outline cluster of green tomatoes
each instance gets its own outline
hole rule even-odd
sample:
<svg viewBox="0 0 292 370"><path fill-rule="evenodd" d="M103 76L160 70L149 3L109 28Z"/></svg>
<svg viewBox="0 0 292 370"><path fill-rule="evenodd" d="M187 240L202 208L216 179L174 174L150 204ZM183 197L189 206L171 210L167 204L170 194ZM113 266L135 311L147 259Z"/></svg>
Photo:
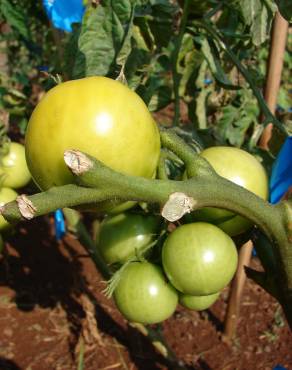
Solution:
<svg viewBox="0 0 292 370"><path fill-rule="evenodd" d="M108 215L102 222L96 245L108 265L119 266L117 283L114 292L114 299L118 308L128 320L145 324L161 322L173 314L179 302L190 309L201 310L210 306L218 297L223 288L230 282L236 270L237 264L237 250L232 238L248 229L251 225L246 219L225 210L212 208L205 208L191 214L189 219L177 224L173 231L169 232L166 222L159 216L145 213L124 211L133 206L133 201L117 205L116 199L96 206ZM160 153L160 137L158 128L142 99L122 83L105 77L89 77L83 79L64 82L50 90L36 107L29 122L26 135L26 157L29 169L35 182L41 190L74 182L74 177L65 165L63 158L64 152L69 149L76 149L91 155L120 173L154 179ZM253 192L263 198L267 198L267 177L261 164L250 154L240 149L227 147L215 147L204 150L201 154L214 168L218 174ZM123 212L110 216L113 210Z"/></svg>

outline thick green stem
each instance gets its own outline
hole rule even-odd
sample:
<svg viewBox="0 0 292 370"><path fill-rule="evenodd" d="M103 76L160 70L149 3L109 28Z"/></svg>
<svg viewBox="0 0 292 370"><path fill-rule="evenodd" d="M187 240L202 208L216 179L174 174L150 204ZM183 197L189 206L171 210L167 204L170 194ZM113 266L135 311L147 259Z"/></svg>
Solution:
<svg viewBox="0 0 292 370"><path fill-rule="evenodd" d="M155 180L121 174L110 169L94 158L79 152L73 151L66 152L68 158L73 159L65 162L75 175L76 182L82 186L72 185L67 185L27 197L25 204L28 203L33 211L31 216L38 216L61 208L93 203L98 206L98 202L110 199L141 201L152 203L157 203L164 209L170 203L169 199L177 194L182 195L192 207L192 211L204 207L214 207L226 209L249 219L265 233L272 243L277 264L277 274L276 278L279 283L279 298L283 306L289 323L292 329L292 216L291 205L289 200L276 205L272 205L245 189L217 175L208 163L193 151L178 137L171 131L162 131L161 140L165 148L172 151L182 159L186 165L187 171L194 177L184 181L162 180ZM22 218L19 208L19 203L11 202L4 206L1 211L3 216L9 221L16 221Z"/></svg>
<svg viewBox="0 0 292 370"><path fill-rule="evenodd" d="M109 189L90 189L71 184L59 187L54 187L46 191L26 197L28 201L32 202L31 211L31 217L26 217L22 215L18 201L8 203L3 207L1 207L1 212L10 223L15 223L22 219L29 219L49 213L59 208L70 207L75 207L79 205L93 204L98 203L104 200L111 199L112 195L109 191Z"/></svg>

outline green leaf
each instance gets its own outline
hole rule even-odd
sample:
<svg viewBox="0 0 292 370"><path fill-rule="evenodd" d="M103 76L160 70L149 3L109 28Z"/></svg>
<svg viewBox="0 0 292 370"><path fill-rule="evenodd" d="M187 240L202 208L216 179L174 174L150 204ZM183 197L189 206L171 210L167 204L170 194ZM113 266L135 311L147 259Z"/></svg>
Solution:
<svg viewBox="0 0 292 370"><path fill-rule="evenodd" d="M242 14L247 25L252 25L256 16L260 13L262 7L261 5L261 1L259 0L243 0L239 2L242 13Z"/></svg>
<svg viewBox="0 0 292 370"><path fill-rule="evenodd" d="M250 90L248 89L243 89L237 93L236 97L233 101L233 103L221 109L221 116L214 130L216 134L222 142L227 142L232 145L237 147L241 147L244 143L247 136L247 132L250 127L255 126L257 122L257 118L259 114L259 110L255 100Z"/></svg>
<svg viewBox="0 0 292 370"><path fill-rule="evenodd" d="M70 79L73 78L74 74L74 70L75 62L78 56L78 40L80 35L81 29L81 25L79 24L74 24L73 27L73 31L68 37L68 39L64 49L64 69L66 73Z"/></svg>
<svg viewBox="0 0 292 370"><path fill-rule="evenodd" d="M239 89L240 87L232 84L222 67L220 57L218 51L214 42L210 41L206 38L202 41L202 46L201 50L215 79L216 79L218 83L229 89Z"/></svg>
<svg viewBox="0 0 292 370"><path fill-rule="evenodd" d="M276 10L270 2L269 0L264 1L262 0L244 0L240 2L240 6L245 23L250 27L252 37L252 41L255 46L258 46L265 42L268 37L272 19L273 18L273 14Z"/></svg>
<svg viewBox="0 0 292 370"><path fill-rule="evenodd" d="M200 87L201 89L196 99L196 106L195 110L196 114L196 117L198 121L198 128L201 129L206 129L207 127L207 116L206 107L207 99L209 95L211 92L211 87L206 88L204 82L206 74L207 68L207 63L205 59L200 66L198 76L196 82L196 86Z"/></svg>
<svg viewBox="0 0 292 370"><path fill-rule="evenodd" d="M135 0L121 0L117 1L105 0L96 7L88 6L83 19L81 33L78 42L79 51L78 51L74 69L74 77L90 76L95 75L113 75L119 72L117 64L124 64L130 52L130 45L134 7L135 5Z"/></svg>
<svg viewBox="0 0 292 370"><path fill-rule="evenodd" d="M174 18L179 8L175 5L174 5L168 0L150 0L151 8L151 15L149 18L149 25L152 33L155 39L155 42L158 48L159 47L167 46L173 34L173 30L172 27L174 22Z"/></svg>
<svg viewBox="0 0 292 370"><path fill-rule="evenodd" d="M269 34L269 28L270 30L269 23L269 18L268 11L267 7L263 5L261 10L257 13L252 23L251 28L252 38L254 46L258 46L265 42Z"/></svg>
<svg viewBox="0 0 292 370"><path fill-rule="evenodd" d="M270 241L261 231L257 230L253 233L253 234L252 238L257 255L260 259L266 273L270 275L274 274L277 271L276 260L273 250L273 247Z"/></svg>
<svg viewBox="0 0 292 370"><path fill-rule="evenodd" d="M289 22L292 22L292 2L288 0L276 0L276 2L278 6L279 11L284 18Z"/></svg>
<svg viewBox="0 0 292 370"><path fill-rule="evenodd" d="M30 38L30 34L29 30L28 25L27 15L24 13L22 8L13 4L7 0L1 0L0 5L0 10L2 14L6 20L9 25L17 30L25 39L29 39Z"/></svg>
<svg viewBox="0 0 292 370"><path fill-rule="evenodd" d="M153 94L149 103L148 107L150 111L157 111L163 108L168 104L169 104L171 100L172 90L167 86L162 86L157 90L156 90L154 94Z"/></svg>

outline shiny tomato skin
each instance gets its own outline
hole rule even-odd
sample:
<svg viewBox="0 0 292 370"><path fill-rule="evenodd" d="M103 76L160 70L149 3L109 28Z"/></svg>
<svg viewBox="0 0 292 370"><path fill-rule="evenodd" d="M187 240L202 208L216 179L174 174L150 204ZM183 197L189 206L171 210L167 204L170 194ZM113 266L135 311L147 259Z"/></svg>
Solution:
<svg viewBox="0 0 292 370"><path fill-rule="evenodd" d="M233 240L219 228L211 224L202 222L196 222L177 227L167 238L162 249L162 260L163 268L170 282L176 289L185 294L194 295L208 295L216 293L225 287L231 280L236 270L237 264L237 251Z"/></svg>
<svg viewBox="0 0 292 370"><path fill-rule="evenodd" d="M15 142L10 142L8 148L8 152L1 158L0 171L0 175L3 180L1 183L2 186L15 189L23 187L28 184L31 179L30 173L28 169L25 157L25 149L23 145L19 143Z"/></svg>
<svg viewBox="0 0 292 370"><path fill-rule="evenodd" d="M260 162L253 156L249 153L239 148L223 146L216 147L211 147L204 150L200 153L212 166L219 175L245 188L266 200L268 197L268 179L264 168ZM240 216L226 210L207 207L194 213L195 220L210 222L215 224L231 236L237 235L249 229L253 225L250 221Z"/></svg>
<svg viewBox="0 0 292 370"><path fill-rule="evenodd" d="M65 165L63 158L64 152L69 149L76 149L92 155L113 169L122 173L150 178L154 175L159 156L160 146L160 139L157 126L142 99L134 92L120 82L104 77L96 76L61 83L46 93L33 112L29 122L26 134L26 156L29 169L36 184L43 190L73 182L73 177Z"/></svg>
<svg viewBox="0 0 292 370"><path fill-rule="evenodd" d="M209 295L201 296L197 296L184 294L180 294L179 297L179 303L183 306L189 309L197 311L201 311L206 309L208 308L215 303L215 301L219 298L220 292Z"/></svg>
<svg viewBox="0 0 292 370"><path fill-rule="evenodd" d="M160 219L154 216L140 214L128 213L124 212L113 216L106 217L101 224L97 240L97 246L102 256L107 264L120 263L124 263L131 257L135 256L136 252L142 249L152 242L158 234Z"/></svg>
<svg viewBox="0 0 292 370"><path fill-rule="evenodd" d="M133 262L128 265L123 272L120 280L114 292L115 303L120 311L129 321L145 324L152 324L164 321L172 315L176 308L178 300L178 293L166 280L161 268L149 262Z"/></svg>
<svg viewBox="0 0 292 370"><path fill-rule="evenodd" d="M5 205L7 203L15 200L18 195L17 192L10 188L3 187L1 188L0 189L0 207ZM4 231L10 228L11 226L4 218L3 216L0 216L0 231Z"/></svg>

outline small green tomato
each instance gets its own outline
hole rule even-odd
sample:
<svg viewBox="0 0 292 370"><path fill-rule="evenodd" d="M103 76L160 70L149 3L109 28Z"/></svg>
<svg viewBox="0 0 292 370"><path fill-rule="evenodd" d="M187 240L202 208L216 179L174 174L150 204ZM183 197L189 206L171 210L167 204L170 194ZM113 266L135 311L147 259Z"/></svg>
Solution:
<svg viewBox="0 0 292 370"><path fill-rule="evenodd" d="M13 189L2 187L4 188L0 188L0 207L5 205L5 204L14 200L15 200L18 195ZM10 228L11 226L4 218L3 216L0 216L0 231L6 230Z"/></svg>
<svg viewBox="0 0 292 370"><path fill-rule="evenodd" d="M0 175L2 179L1 185L5 187L17 189L23 187L28 184L31 179L31 176L26 162L25 153L25 149L23 145L19 143L15 142L11 142L9 145L8 153L4 155L1 159L0 171Z"/></svg>
<svg viewBox="0 0 292 370"><path fill-rule="evenodd" d="M194 295L207 295L216 293L225 287L231 280L236 270L237 264L237 251L233 240L219 228L211 224L202 222L197 222L183 225L176 228L168 237L163 245L162 254L162 261L164 270L171 283L176 289L185 294Z"/></svg>
<svg viewBox="0 0 292 370"><path fill-rule="evenodd" d="M97 247L100 251L106 263L110 264L117 263L124 263L138 252L151 243L157 235L160 221L158 217L147 215L126 213L122 213L117 215L108 217L101 223L100 231L97 240Z"/></svg>
<svg viewBox="0 0 292 370"><path fill-rule="evenodd" d="M171 316L174 312L176 308L178 300L178 296L177 292L167 281L163 273L161 268L151 263L145 262L133 262L128 265L123 272L120 280L114 292L114 298L117 306L121 313L130 321L145 324L152 324L162 322Z"/></svg>
<svg viewBox="0 0 292 370"><path fill-rule="evenodd" d="M210 307L218 298L220 294L220 292L209 295L203 296L196 296L192 295L180 294L179 299L179 303L183 306L189 309L197 311L201 311L206 309Z"/></svg>

